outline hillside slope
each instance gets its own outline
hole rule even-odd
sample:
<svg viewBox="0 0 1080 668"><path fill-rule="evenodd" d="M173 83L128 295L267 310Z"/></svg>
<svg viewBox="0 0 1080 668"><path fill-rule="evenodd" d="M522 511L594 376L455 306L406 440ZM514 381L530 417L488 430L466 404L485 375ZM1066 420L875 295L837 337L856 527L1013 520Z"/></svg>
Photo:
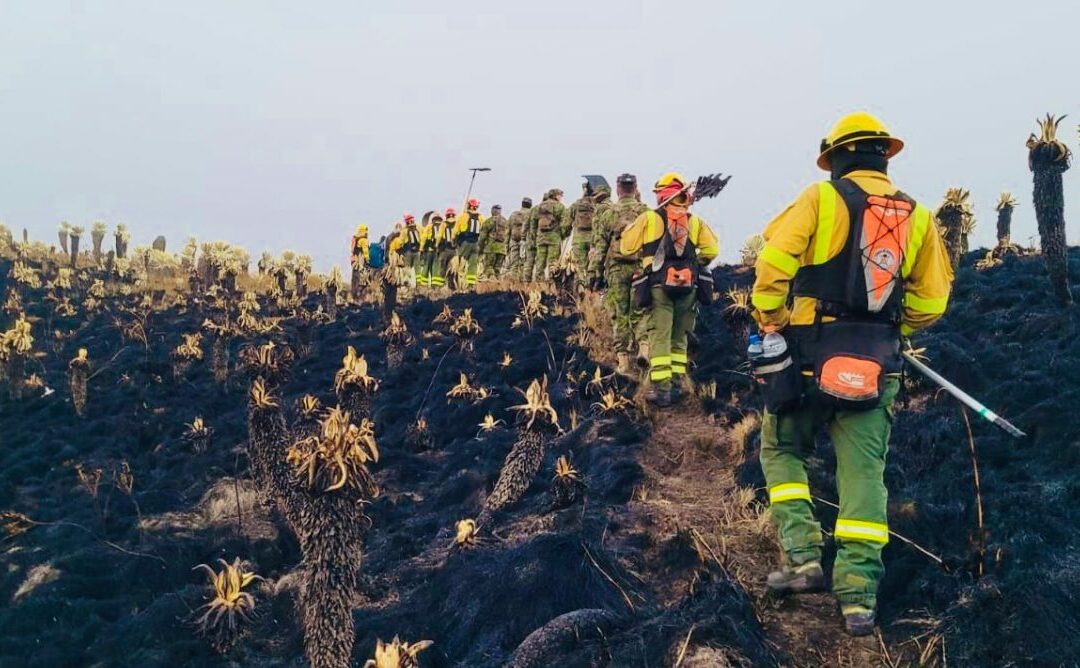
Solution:
<svg viewBox="0 0 1080 668"><path fill-rule="evenodd" d="M949 315L919 339L934 367L1029 432L1018 442L973 417L986 519L986 548L980 573L970 452L958 403L915 377L897 411L888 477L892 528L944 558L946 569L898 540L889 544L882 600L883 639L856 643L845 638L826 597L780 605L763 597L761 582L778 555L763 509L755 430L757 403L740 371L747 320L722 313L723 302L703 312L694 353L698 383L716 388L663 416L630 408L604 414L591 379L605 333L582 337L579 316L545 298L554 311L532 328L511 326L522 303L514 292L451 296L445 303L457 312L469 306L484 329L469 354L433 320L445 304L421 298L400 310L416 341L399 367L387 369L378 311L370 307L351 308L305 334L296 319L285 319L278 343L312 347L294 363L280 392L286 406L308 392L333 405L332 382L347 345L366 355L381 386L372 406L382 458L373 469L384 493L369 506L362 595L354 604L357 629L354 663L370 657L376 638L432 639L436 644L421 656L427 666L567 665L835 665L925 658L933 666L945 652L951 665L1056 665L1080 662L1076 499L1080 494L1075 468L1080 423L1068 416L1079 385L1078 314L1053 305L1039 258L1015 258L988 272L961 269ZM216 384L206 359L175 380L169 352L208 315L197 304L148 315L145 345L120 334L136 310L134 298L106 302L106 312L51 320L41 290L22 295L35 324L41 376L56 393L15 403L1 398L0 505L42 523L5 539L0 552L0 657L5 665L304 665L302 635L295 608L300 547L274 511L262 505L246 461L245 380L236 372L226 388ZM517 389L546 373L552 381L552 399L566 433L551 443L542 470L521 502L495 517L473 551L452 550L455 521L476 516L515 438L509 407L520 402ZM195 635L189 623L206 590L195 565L238 555L268 580L255 589L260 613L245 637L224 657ZM559 455L570 457L589 485L584 501L556 510L547 491ZM75 417L66 386L66 364L82 346L93 362L86 419ZM208 451L196 454L181 434L197 415L216 430ZM811 477L816 496L835 501L825 441ZM476 404L447 401L462 372L492 395ZM718 289L749 284L747 272L725 267L716 272ZM80 483L75 464L103 471L96 498ZM112 481L123 460L134 473L134 492L129 498ZM544 626L540 663L525 662L528 636ZM429 422L430 448L418 448L410 428L421 414ZM512 424L482 435L478 425L487 413ZM263 340L233 341L233 360L241 347ZM622 383L616 390L630 397L638 388Z"/></svg>

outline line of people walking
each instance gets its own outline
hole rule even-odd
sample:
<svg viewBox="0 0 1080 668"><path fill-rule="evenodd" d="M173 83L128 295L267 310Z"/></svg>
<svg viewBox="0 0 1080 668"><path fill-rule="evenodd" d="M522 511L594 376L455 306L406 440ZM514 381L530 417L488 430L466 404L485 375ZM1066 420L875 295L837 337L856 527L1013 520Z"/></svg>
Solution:
<svg viewBox="0 0 1080 668"><path fill-rule="evenodd" d="M766 579L767 590L778 597L832 589L850 635L872 634L876 622L878 586L885 572L881 554L889 539L884 468L901 366L901 340L936 321L946 310L954 273L933 213L897 188L887 176L889 161L905 147L876 116L860 112L842 117L821 142L816 164L830 177L807 188L764 229L765 246L757 258L751 304L761 334L753 336L748 353L764 402L760 457L774 521L784 553L784 564ZM695 326L699 305L711 302L714 290L706 266L718 255L718 241L708 224L690 211L689 181L672 171L654 182L655 207L642 204L635 175L618 176L614 203L606 183L585 182L582 197L566 208L559 189L550 189L536 207L528 197L506 220L496 205L487 219L479 213L479 202L470 199L463 214L428 212L420 226L407 214L390 246L415 270L417 286L443 287L452 274L462 288L475 285L481 256L484 276L543 281L560 257L572 268L579 290L604 290L612 319L619 373L631 375L630 357L635 353L648 367L648 402L661 408L678 401L690 365L686 339ZM824 543L808 481L807 462L818 432L826 429L835 446L839 512L833 533L837 551L829 585L822 564Z"/></svg>

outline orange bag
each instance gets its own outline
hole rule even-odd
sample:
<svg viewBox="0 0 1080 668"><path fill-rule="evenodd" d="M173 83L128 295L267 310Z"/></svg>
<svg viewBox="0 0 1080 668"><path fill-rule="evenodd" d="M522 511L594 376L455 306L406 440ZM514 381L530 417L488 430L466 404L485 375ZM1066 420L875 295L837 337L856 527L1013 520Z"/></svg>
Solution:
<svg viewBox="0 0 1080 668"><path fill-rule="evenodd" d="M664 280L664 286L672 288L688 288L694 285L694 273L692 269L688 267L679 269L674 266L668 266Z"/></svg>
<svg viewBox="0 0 1080 668"><path fill-rule="evenodd" d="M873 407L881 396L881 390L883 371L881 364L873 359L846 354L836 354L825 359L816 373L818 388L825 394L837 400L841 407L858 410Z"/></svg>
<svg viewBox="0 0 1080 668"><path fill-rule="evenodd" d="M871 195L867 197L860 234L862 261L866 290L867 308L870 313L879 313L897 288L904 254L910 232L913 207L911 203L901 199Z"/></svg>

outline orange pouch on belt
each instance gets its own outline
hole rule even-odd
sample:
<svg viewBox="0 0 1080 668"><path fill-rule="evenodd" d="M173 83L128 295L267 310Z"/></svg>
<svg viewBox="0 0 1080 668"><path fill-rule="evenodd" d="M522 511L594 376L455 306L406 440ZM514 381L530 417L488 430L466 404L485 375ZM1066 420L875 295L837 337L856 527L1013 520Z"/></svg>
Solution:
<svg viewBox="0 0 1080 668"><path fill-rule="evenodd" d="M883 371L880 363L868 358L845 354L835 354L822 361L816 374L818 387L821 392L833 398L844 408L861 409L873 407L881 396L881 387Z"/></svg>
<svg viewBox="0 0 1080 668"><path fill-rule="evenodd" d="M674 267L668 267L664 277L664 285L667 287L681 287L688 288L694 285L694 275L692 269L688 267L681 269Z"/></svg>

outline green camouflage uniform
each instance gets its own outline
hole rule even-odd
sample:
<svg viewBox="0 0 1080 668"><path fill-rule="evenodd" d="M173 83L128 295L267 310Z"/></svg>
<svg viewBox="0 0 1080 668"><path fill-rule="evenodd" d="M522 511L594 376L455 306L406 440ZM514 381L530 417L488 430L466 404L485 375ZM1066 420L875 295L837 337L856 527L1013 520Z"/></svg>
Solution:
<svg viewBox="0 0 1080 668"><path fill-rule="evenodd" d="M596 216L591 242L593 248L588 267L589 278L604 276L607 284L606 302L613 318L616 353L636 353L636 340L646 340L645 317L643 310L634 307L631 300L631 280L640 263L637 258L626 258L620 254L618 247L622 232L640 215L648 208L631 195L622 197L615 203L609 204Z"/></svg>
<svg viewBox="0 0 1080 668"><path fill-rule="evenodd" d="M533 214L537 211L535 207L530 210L529 218L526 223L524 240L525 248L525 253L523 271L523 281L531 282L533 279L537 249L537 231L536 221Z"/></svg>
<svg viewBox="0 0 1080 668"><path fill-rule="evenodd" d="M507 271L512 278L521 279L524 262L523 253L530 209L524 208L512 213L509 219L509 236L510 240L509 253L509 261Z"/></svg>
<svg viewBox="0 0 1080 668"><path fill-rule="evenodd" d="M593 195L586 194L569 206L568 216L572 229L571 253L579 270L576 283L584 285L588 262L588 256L592 241L592 233L597 207Z"/></svg>
<svg viewBox="0 0 1080 668"><path fill-rule="evenodd" d="M486 219L482 226L477 246L480 254L483 258L484 277L499 278L504 260L506 256L510 230L508 220L499 213L492 215Z"/></svg>
<svg viewBox="0 0 1080 668"><path fill-rule="evenodd" d="M566 207L553 196L549 196L539 205L533 209L529 225L534 234L536 248L532 273L532 281L545 280L547 270L558 261L562 240L569 234L569 221Z"/></svg>
<svg viewBox="0 0 1080 668"><path fill-rule="evenodd" d="M588 250L586 251L584 263L579 265L579 274L582 284L587 285L591 276L589 269L593 257L597 255L594 244L597 222L602 214L610 209L613 203L610 201L611 192L610 188L606 186L600 186L597 191L596 198L597 203L594 215L593 230L588 236ZM617 253L617 247L613 252Z"/></svg>

